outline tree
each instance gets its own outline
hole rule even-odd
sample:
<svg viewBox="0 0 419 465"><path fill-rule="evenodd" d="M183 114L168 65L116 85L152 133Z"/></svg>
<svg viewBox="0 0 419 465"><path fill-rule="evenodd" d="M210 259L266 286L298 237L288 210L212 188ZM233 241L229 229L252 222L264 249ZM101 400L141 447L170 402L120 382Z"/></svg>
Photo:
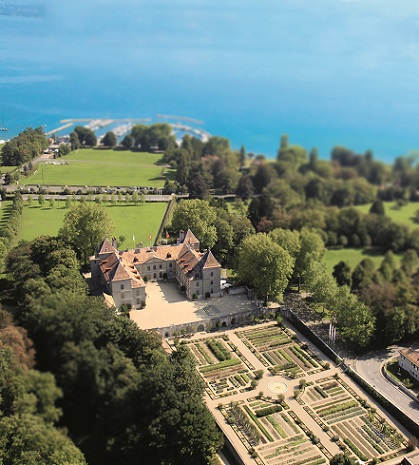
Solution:
<svg viewBox="0 0 419 465"><path fill-rule="evenodd" d="M323 313L325 308L333 305L333 301L337 292L337 284L333 277L327 269L323 262L312 262L312 271L307 275L306 282L306 286L311 293L314 301L323 305Z"/></svg>
<svg viewBox="0 0 419 465"><path fill-rule="evenodd" d="M97 145L97 138L94 132L90 129L86 127L80 126L76 126L74 130L75 133L77 134L80 145L81 146L88 146L93 147ZM71 133L70 136L71 138Z"/></svg>
<svg viewBox="0 0 419 465"><path fill-rule="evenodd" d="M300 252L301 247L300 240L300 236L298 231L292 231L284 229L278 228L270 232L269 236L271 240L279 245L287 251L295 260Z"/></svg>
<svg viewBox="0 0 419 465"><path fill-rule="evenodd" d="M296 258L295 263L294 273L298 280L298 290L300 293L301 281L304 280L314 270L313 263L319 263L322 261L326 251L324 244L319 234L312 232L305 228L300 232L300 250Z"/></svg>
<svg viewBox="0 0 419 465"><path fill-rule="evenodd" d="M117 138L114 132L112 131L108 131L102 140L103 145L109 147L113 148L114 147L117 145Z"/></svg>
<svg viewBox="0 0 419 465"><path fill-rule="evenodd" d="M71 150L74 150L72 151L79 149L81 145L78 134L78 133L74 131L70 133L70 140Z"/></svg>
<svg viewBox="0 0 419 465"><path fill-rule="evenodd" d="M350 293L348 287L340 286L337 291L330 308L333 312L333 316L337 322L339 331L345 339L353 344L356 349L363 349L370 343L375 331L375 319L369 307L359 300L356 295Z"/></svg>
<svg viewBox="0 0 419 465"><path fill-rule="evenodd" d="M192 199L204 199L209 193L208 185L205 180L201 174L196 174L198 175L194 176L189 180L188 185L189 197Z"/></svg>
<svg viewBox="0 0 419 465"><path fill-rule="evenodd" d="M68 144L61 144L59 147L59 156L61 157L69 154L71 151L72 150L70 145Z"/></svg>
<svg viewBox="0 0 419 465"><path fill-rule="evenodd" d="M243 174L239 181L237 189L237 195L243 200L248 200L253 194L253 185L251 177L247 174Z"/></svg>
<svg viewBox="0 0 419 465"><path fill-rule="evenodd" d="M0 455L2 464L11 464L20 463L30 465L42 464L51 465L58 463L68 465L86 465L82 454L64 433L54 428L54 424L61 417L61 410L56 407L55 403L62 395L61 390L57 388L54 378L51 374L21 368L16 361L14 350L9 347L2 345L0 349L0 408L2 413L0 421Z"/></svg>
<svg viewBox="0 0 419 465"><path fill-rule="evenodd" d="M374 262L370 259L366 258L359 263L355 268L352 274L352 290L358 290L367 285L371 283L372 278L375 268Z"/></svg>
<svg viewBox="0 0 419 465"><path fill-rule="evenodd" d="M207 201L196 199L194 200L181 200L175 208L172 219L172 228L177 231L185 230L189 227L200 241L201 245L204 247L213 247L217 240L217 231L215 226L216 214L214 210Z"/></svg>
<svg viewBox="0 0 419 465"><path fill-rule="evenodd" d="M385 214L385 210L384 205L381 199L377 199L372 205L369 211L370 214L375 214L384 216Z"/></svg>
<svg viewBox="0 0 419 465"><path fill-rule="evenodd" d="M42 128L32 129L33 128L28 128L2 146L2 164L8 166L21 165L40 155L49 145L48 140L45 136Z"/></svg>
<svg viewBox="0 0 419 465"><path fill-rule="evenodd" d="M39 194L38 197L38 204L41 206L43 206L45 202L45 196L44 198L43 194Z"/></svg>
<svg viewBox="0 0 419 465"><path fill-rule="evenodd" d="M259 298L264 298L265 306L267 306L269 296L276 298L280 297L285 289L292 274L293 266L293 260L289 253L277 244L276 244L265 234L260 233L244 239L239 248L237 267L237 273L240 279L250 285L255 291Z"/></svg>
<svg viewBox="0 0 419 465"><path fill-rule="evenodd" d="M346 286L350 287L352 282L351 277L351 271L350 267L348 263L344 261L340 261L339 263L334 266L333 272L333 276L339 286Z"/></svg>
<svg viewBox="0 0 419 465"><path fill-rule="evenodd" d="M355 465L357 462L357 460L345 454L338 454L334 456L333 456L329 463L331 465Z"/></svg>
<svg viewBox="0 0 419 465"><path fill-rule="evenodd" d="M71 440L58 430L49 425L44 423L34 416L22 415L14 415L9 417L3 417L0 421L0 456L4 465L13 464L37 465L41 464L46 465L86 465L86 462L80 450L73 444Z"/></svg>
<svg viewBox="0 0 419 465"><path fill-rule="evenodd" d="M416 251L417 250L409 249L403 254L401 261L401 266L404 271L410 275L411 274L417 269L419 262L418 255Z"/></svg>
<svg viewBox="0 0 419 465"><path fill-rule="evenodd" d="M114 230L114 226L111 218L102 205L87 203L85 204L77 204L71 208L69 212L65 214L63 225L59 232L59 236L65 240L74 247L79 257L86 261L88 256L93 253L99 243L107 237L111 237Z"/></svg>
<svg viewBox="0 0 419 465"><path fill-rule="evenodd" d="M133 147L134 143L134 139L132 135L131 134L127 134L122 141L121 144L126 150L130 150Z"/></svg>

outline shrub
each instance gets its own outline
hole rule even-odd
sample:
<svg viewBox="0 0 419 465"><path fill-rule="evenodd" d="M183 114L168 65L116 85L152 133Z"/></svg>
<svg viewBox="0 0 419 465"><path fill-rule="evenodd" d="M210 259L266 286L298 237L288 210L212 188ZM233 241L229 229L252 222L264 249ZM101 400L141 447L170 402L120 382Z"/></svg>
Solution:
<svg viewBox="0 0 419 465"><path fill-rule="evenodd" d="M282 411L282 407L279 405L273 405L273 406L258 410L257 412L256 410L256 416L258 417L262 417L276 413Z"/></svg>
<svg viewBox="0 0 419 465"><path fill-rule="evenodd" d="M258 380L262 379L263 375L263 370L256 370L254 373L255 379Z"/></svg>

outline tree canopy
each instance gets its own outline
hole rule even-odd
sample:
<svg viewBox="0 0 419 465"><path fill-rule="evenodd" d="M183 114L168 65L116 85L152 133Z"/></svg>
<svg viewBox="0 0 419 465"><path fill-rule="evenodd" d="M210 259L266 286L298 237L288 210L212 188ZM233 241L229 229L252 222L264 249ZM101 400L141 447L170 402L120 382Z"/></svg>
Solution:
<svg viewBox="0 0 419 465"><path fill-rule="evenodd" d="M117 145L117 138L114 132L112 131L108 131L105 135L102 140L102 144L105 146L113 148L114 147Z"/></svg>
<svg viewBox="0 0 419 465"><path fill-rule="evenodd" d="M272 241L266 234L261 233L248 237L243 240L239 248L239 253L237 263L237 272L239 279L251 286L255 291L258 297L264 299L266 306L269 297L276 298L281 297L285 289L292 274L293 266L294 261L289 253L280 246Z"/></svg>
<svg viewBox="0 0 419 465"><path fill-rule="evenodd" d="M45 136L42 128L40 127L36 129L29 128L20 133L15 137L3 145L1 153L2 160L2 164L8 166L13 166L23 164L40 155L48 146L48 140Z"/></svg>
<svg viewBox="0 0 419 465"><path fill-rule="evenodd" d="M77 252L78 256L86 261L89 254L93 254L97 246L101 242L107 237L111 237L114 230L114 226L111 218L104 207L95 203L78 203L71 208L69 212L65 215L63 225L59 232L59 236L68 242L74 249Z"/></svg>
<svg viewBox="0 0 419 465"><path fill-rule="evenodd" d="M195 199L196 200L181 200L174 210L172 221L172 228L178 231L190 228L200 241L203 247L213 247L217 240L217 233L215 225L216 214L207 201Z"/></svg>

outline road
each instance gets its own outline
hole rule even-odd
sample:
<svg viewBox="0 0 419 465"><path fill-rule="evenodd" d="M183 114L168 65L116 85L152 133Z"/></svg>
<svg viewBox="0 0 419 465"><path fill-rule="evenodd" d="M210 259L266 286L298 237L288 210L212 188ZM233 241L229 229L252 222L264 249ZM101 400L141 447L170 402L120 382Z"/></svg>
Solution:
<svg viewBox="0 0 419 465"><path fill-rule="evenodd" d="M371 352L357 359L355 364L356 370L364 379L374 386L376 390L400 408L406 414L419 424L419 403L411 398L383 376L381 372L381 368L384 363L390 359L398 357L398 353L399 347L392 347L379 351Z"/></svg>

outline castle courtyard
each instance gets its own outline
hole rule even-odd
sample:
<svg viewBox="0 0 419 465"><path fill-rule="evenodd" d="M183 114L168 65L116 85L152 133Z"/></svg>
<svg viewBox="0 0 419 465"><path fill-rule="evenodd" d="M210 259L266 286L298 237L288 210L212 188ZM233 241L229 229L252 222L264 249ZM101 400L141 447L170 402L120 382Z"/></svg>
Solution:
<svg viewBox="0 0 419 465"><path fill-rule="evenodd" d="M174 281L160 281L156 282L148 282L146 289L147 296L146 301L146 307L140 310L131 310L130 317L142 329L166 328L189 323L195 324L198 330L201 324L205 327L205 323L212 319L219 319L221 323L228 320L233 315L247 313L255 309L254 303L247 299L246 294L232 295L225 295L222 297L213 297L209 299L195 300L196 301L187 300L185 294L180 293Z"/></svg>

